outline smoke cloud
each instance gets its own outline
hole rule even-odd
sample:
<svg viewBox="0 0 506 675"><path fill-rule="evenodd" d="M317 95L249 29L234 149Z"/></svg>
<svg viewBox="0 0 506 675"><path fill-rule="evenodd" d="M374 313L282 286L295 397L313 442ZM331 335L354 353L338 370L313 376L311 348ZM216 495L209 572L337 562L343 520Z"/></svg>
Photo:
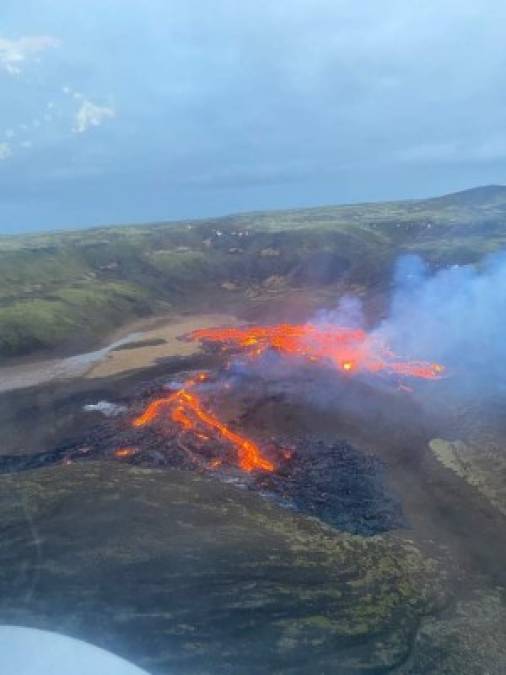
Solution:
<svg viewBox="0 0 506 675"><path fill-rule="evenodd" d="M259 358L252 359L242 353L231 360L224 376L232 386L245 377L261 380L271 394L285 395L322 408L355 413L363 419L374 419L375 429L381 420L412 419L414 406L420 404L431 419L434 412L441 418L451 411L470 410L468 403L477 404L483 412L485 404L488 413L501 407L506 395L506 252L485 257L478 265L456 265L435 271L431 270L421 257L410 255L400 257L395 264L391 296L385 318L372 326L359 297L344 295L333 310L321 310L307 319L308 323L319 325L324 329L330 324L342 328L363 328L370 336L372 353L385 354L392 350L394 360L415 365L420 362L444 365L442 378L411 377L409 372L387 368L379 371L359 367L344 374L331 360L316 359L316 364L306 359L290 358L276 350L268 350ZM382 395L400 392L409 395L394 398Z"/></svg>
<svg viewBox="0 0 506 675"><path fill-rule="evenodd" d="M456 265L433 272L421 257L407 254L398 259L393 272L393 289L386 317L371 328L359 297L344 295L333 310L321 310L309 319L310 323L363 328L370 334L372 340L388 345L401 360L436 362L445 366L445 376L443 382L421 386L420 382L414 383L415 390L432 406L445 399L459 401L473 399L482 403L492 398L497 402L506 396L506 252L485 257L478 265ZM272 355L267 355L254 366L268 379L288 377L293 373L294 363ZM367 373L358 373L352 379L364 380L375 389L397 387L401 383L398 378L386 378ZM335 398L334 384L319 388L318 397L328 402ZM351 395L349 379L343 386L337 377L335 387L347 386L346 391ZM307 383L303 389L309 398L314 398Z"/></svg>
<svg viewBox="0 0 506 675"><path fill-rule="evenodd" d="M374 332L385 339L402 356L441 362L447 367L449 378L470 394L475 387L475 393L506 391L506 342L504 334L506 327L506 253L487 256L478 266L454 266L440 270L432 275L422 259L417 256L404 256L397 261L394 278L395 284L389 315Z"/></svg>
<svg viewBox="0 0 506 675"><path fill-rule="evenodd" d="M316 313L313 323L320 324L326 324L330 323L339 326L345 326L353 328L360 328L364 326L365 322L365 318L361 300L356 296L345 294L340 299L337 306L334 310L321 310Z"/></svg>

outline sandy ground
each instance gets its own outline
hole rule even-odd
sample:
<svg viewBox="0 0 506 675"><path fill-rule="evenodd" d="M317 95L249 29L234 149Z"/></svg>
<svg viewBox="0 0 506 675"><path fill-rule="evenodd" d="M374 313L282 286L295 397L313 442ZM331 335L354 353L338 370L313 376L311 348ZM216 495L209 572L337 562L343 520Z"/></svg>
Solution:
<svg viewBox="0 0 506 675"><path fill-rule="evenodd" d="M230 314L211 313L186 316L160 317L143 322L136 321L110 337L110 342L98 350L63 358L57 358L18 364L0 368L0 393L34 386L60 380L66 380L79 377L100 378L148 366L165 357L186 356L197 352L200 348L199 344L179 340L178 337L198 328L223 325L237 325L238 319ZM118 347L122 347L134 342L130 348L115 351ZM142 344L164 340L162 344Z"/></svg>
<svg viewBox="0 0 506 675"><path fill-rule="evenodd" d="M108 351L104 358L94 365L85 375L90 378L105 377L152 365L159 359L167 357L182 356L189 356L200 350L199 342L187 342L178 338L198 328L226 325L235 325L239 322L234 317L224 314L210 314L187 317L177 317L169 322L150 330L144 331L131 347ZM162 344L141 344L164 339Z"/></svg>

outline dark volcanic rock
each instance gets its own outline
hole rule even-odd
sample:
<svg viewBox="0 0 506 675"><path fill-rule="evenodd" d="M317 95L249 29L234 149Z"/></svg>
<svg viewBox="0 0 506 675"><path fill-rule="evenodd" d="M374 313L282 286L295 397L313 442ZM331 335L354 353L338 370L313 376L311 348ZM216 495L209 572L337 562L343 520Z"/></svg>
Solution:
<svg viewBox="0 0 506 675"><path fill-rule="evenodd" d="M138 466L183 469L207 472L217 480L232 481L242 487L246 486L275 498L278 503L315 517L334 527L354 534L373 535L406 526L400 502L385 486L383 464L379 458L363 453L344 440L330 445L322 442L299 439L296 451L285 461L275 446L271 454L276 456L276 471L272 473L245 474L237 471L233 460L229 458L220 472L210 471L202 448L191 449L192 438L186 446L178 441L175 430L162 436L149 428L141 433L132 433L129 429L119 444L116 429L102 425L94 436L90 435L79 445L64 445L50 451L26 455L0 456L0 473L12 473L37 469L55 464L107 458ZM129 456L115 457L114 452L119 446L132 447L137 449ZM216 442L215 453L225 457L224 444Z"/></svg>
<svg viewBox="0 0 506 675"><path fill-rule="evenodd" d="M248 675L267 672L352 674L385 672L406 659L420 619L440 598L436 568L408 542L382 537L365 538L336 532L251 494L188 472L152 470L110 463L88 463L57 466L0 477L0 622L46 628L80 637L130 658L153 673L229 673Z"/></svg>
<svg viewBox="0 0 506 675"><path fill-rule="evenodd" d="M384 466L379 458L363 453L344 440L330 445L320 441L299 443L304 447L287 464L274 474L264 474L258 478L257 485L289 499L293 506L305 514L316 516L325 523L354 534L372 535L405 526L400 501L387 490L384 481Z"/></svg>

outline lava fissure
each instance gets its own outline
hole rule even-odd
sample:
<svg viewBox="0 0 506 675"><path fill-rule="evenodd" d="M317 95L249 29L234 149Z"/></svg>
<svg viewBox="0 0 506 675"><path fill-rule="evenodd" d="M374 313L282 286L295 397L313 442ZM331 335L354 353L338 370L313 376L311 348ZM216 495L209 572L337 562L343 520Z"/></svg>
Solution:
<svg viewBox="0 0 506 675"><path fill-rule="evenodd" d="M227 350L241 350L254 360L271 349L287 357L292 356L321 364L329 364L347 376L360 372L394 374L400 377L411 377L434 380L442 376L444 367L436 363L402 360L378 337L356 328L339 327L329 324L312 324L311 323L200 329L193 332L185 338L216 344ZM132 426L139 429L165 419L173 423L178 430L176 444L199 465L205 464L209 468L216 468L224 464L224 458L217 455L216 444L231 448L234 453L233 463L246 472L274 472L278 467L254 441L235 431L205 405L197 392L198 386L207 381L209 377L204 371L187 380L178 390L153 400L132 422ZM132 455L132 448L120 448L114 455L119 458L127 458ZM268 454L278 459L281 465L289 459L279 450ZM193 453L192 447L197 447L197 453Z"/></svg>
<svg viewBox="0 0 506 675"><path fill-rule="evenodd" d="M444 368L441 364L422 361L406 361L399 358L380 337L370 335L362 329L339 327L330 324L280 324L268 326L257 326L199 329L186 336L188 340L219 344L226 349L238 349L244 351L250 358L257 358L271 348L285 355L300 357L313 362L328 363L344 373L369 372L374 374L382 372L395 374L400 376L427 379L439 379L443 374Z"/></svg>

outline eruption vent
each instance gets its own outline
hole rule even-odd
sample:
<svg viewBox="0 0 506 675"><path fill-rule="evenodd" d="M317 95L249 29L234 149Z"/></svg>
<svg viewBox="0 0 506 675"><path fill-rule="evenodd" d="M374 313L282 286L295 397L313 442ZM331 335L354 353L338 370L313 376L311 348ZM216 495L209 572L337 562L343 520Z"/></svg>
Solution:
<svg viewBox="0 0 506 675"><path fill-rule="evenodd" d="M201 329L188 334L187 339L221 344L225 349L238 349L244 351L252 358L257 358L268 350L273 349L283 354L303 358L310 361L330 364L337 369L346 373L361 372L377 373L381 372L426 379L437 379L442 376L444 369L440 364L421 361L403 361L382 340L361 330L335 326L331 324L322 325L310 324L279 324L268 326L257 326Z"/></svg>

